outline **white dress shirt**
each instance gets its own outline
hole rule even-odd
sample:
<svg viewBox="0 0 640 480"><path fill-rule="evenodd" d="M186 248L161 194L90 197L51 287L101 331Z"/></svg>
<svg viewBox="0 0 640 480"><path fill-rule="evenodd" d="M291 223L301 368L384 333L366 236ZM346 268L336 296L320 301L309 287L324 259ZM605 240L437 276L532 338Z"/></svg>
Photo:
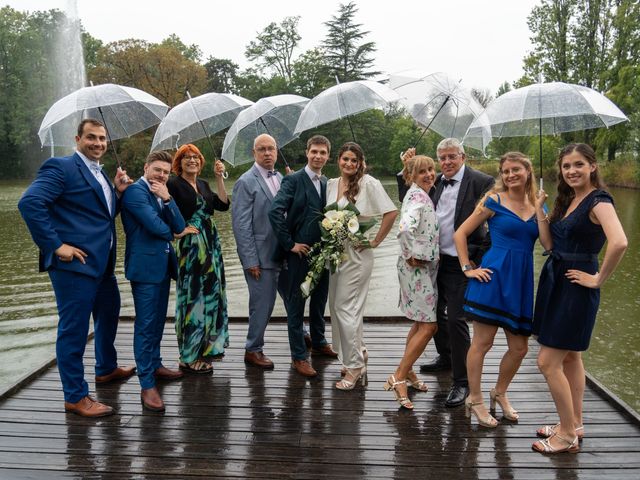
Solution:
<svg viewBox="0 0 640 480"><path fill-rule="evenodd" d="M460 169L450 180L455 180L454 184L450 186L444 186L436 207L436 214L440 228L440 253L443 254L457 257L457 252L453 240L455 213L457 200L465 169L464 163ZM441 181L446 180L443 175Z"/></svg>
<svg viewBox="0 0 640 480"><path fill-rule="evenodd" d="M109 209L109 213L113 214L113 202L111 186L109 181L105 175L102 171L96 171L91 168L92 163L94 166L100 162L91 160L82 153L80 151L76 151L87 167L101 185L104 196Z"/></svg>
<svg viewBox="0 0 640 480"><path fill-rule="evenodd" d="M255 165L258 170L263 178L273 196L275 197L280 187L280 182L277 175L274 170L271 176L269 173L270 171L261 166L256 162Z"/></svg>
<svg viewBox="0 0 640 480"><path fill-rule="evenodd" d="M321 197L321 188L320 175L315 173L307 164L304 169L307 174L311 180L319 196Z"/></svg>

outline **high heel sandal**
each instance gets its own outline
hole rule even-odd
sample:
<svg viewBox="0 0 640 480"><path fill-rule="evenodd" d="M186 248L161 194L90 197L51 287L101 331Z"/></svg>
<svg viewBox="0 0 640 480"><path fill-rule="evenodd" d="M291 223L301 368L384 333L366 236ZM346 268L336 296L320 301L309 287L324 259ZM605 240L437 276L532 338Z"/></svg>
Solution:
<svg viewBox="0 0 640 480"><path fill-rule="evenodd" d="M364 388L368 383L366 366L359 369L345 369L347 370L344 378L339 381L335 384L335 387L340 390L353 390L358 382L359 380Z"/></svg>
<svg viewBox="0 0 640 480"><path fill-rule="evenodd" d="M479 425L489 428L496 428L498 425L498 421L488 412L486 417L482 418L481 417L476 408L478 406L483 405L483 401L477 402L473 402L467 399L465 402L465 413L467 418L470 418L472 413L478 421Z"/></svg>
<svg viewBox="0 0 640 480"><path fill-rule="evenodd" d="M410 399L406 395L404 396L397 390L397 386L402 385L406 386L406 380L397 381L394 375L391 375L384 384L383 388L387 391L391 390L394 392L395 398L402 408L412 410L414 407Z"/></svg>
<svg viewBox="0 0 640 480"><path fill-rule="evenodd" d="M406 384L414 389L423 392L428 392L428 387L426 383L418 378L415 372L412 370L407 373Z"/></svg>
<svg viewBox="0 0 640 480"><path fill-rule="evenodd" d="M549 437L532 443L532 449L538 453L553 454L566 452L573 453L578 453L580 449L579 443L579 439L577 435L571 440L567 439L556 433ZM550 442L554 437L559 439L564 442L567 446L558 448L552 446Z"/></svg>
<svg viewBox="0 0 640 480"><path fill-rule="evenodd" d="M498 393L495 388L492 388L490 392L490 411L495 413L496 409L495 406L497 402L500 406L504 417L508 420L513 421L517 421L519 418L518 412L512 407L506 398L506 393Z"/></svg>
<svg viewBox="0 0 640 480"><path fill-rule="evenodd" d="M548 425L539 428L536 432L537 436L543 438L548 438L555 435L560 426L560 423L552 426ZM576 435L581 442L584 436L584 425L576 428L575 431Z"/></svg>

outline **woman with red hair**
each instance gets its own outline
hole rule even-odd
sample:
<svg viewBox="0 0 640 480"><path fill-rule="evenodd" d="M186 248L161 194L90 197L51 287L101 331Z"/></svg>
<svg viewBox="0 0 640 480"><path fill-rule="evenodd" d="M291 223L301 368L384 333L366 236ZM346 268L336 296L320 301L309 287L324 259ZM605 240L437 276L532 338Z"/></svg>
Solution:
<svg viewBox="0 0 640 480"><path fill-rule="evenodd" d="M220 241L213 218L214 210L225 211L229 209L229 199L226 192L223 177L225 170L223 163L218 159L213 168L216 180L217 194L213 192L206 181L198 178L205 164L205 160L198 148L190 143L179 148L173 159L172 170L176 175L167 182L169 192L176 202L187 224L186 230L177 236L178 271L175 325L180 355L180 369L193 373L212 373L211 359L221 356L228 345L228 322L225 275Z"/></svg>

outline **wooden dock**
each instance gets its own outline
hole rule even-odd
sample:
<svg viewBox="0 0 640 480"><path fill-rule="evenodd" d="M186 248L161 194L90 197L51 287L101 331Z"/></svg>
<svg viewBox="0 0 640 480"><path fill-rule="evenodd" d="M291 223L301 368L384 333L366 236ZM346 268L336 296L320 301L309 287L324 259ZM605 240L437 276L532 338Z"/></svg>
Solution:
<svg viewBox="0 0 640 480"><path fill-rule="evenodd" d="M517 424L502 421L496 430L483 429L464 417L464 408L447 409L442 405L450 383L448 374L420 375L429 383L429 392L411 394L417 408L412 412L399 410L390 392L381 389L386 377L393 372L403 350L409 322L378 321L365 323L365 338L370 352L369 385L351 392L338 391L332 386L339 378L339 362L314 357L311 362L321 375L308 381L291 370L285 323L270 324L265 351L275 362L275 370L266 372L243 364L246 323L230 323L231 345L222 361L215 363L213 376L188 376L176 382L159 384L168 410L163 414L143 412L139 398L140 389L136 378L95 388L93 381L93 354L91 342L86 353L87 378L93 395L118 409L115 416L92 420L65 413L57 369L54 364L0 400L0 479L98 478L113 479L136 478L188 478L333 479L413 478L464 479L584 479L615 480L640 478L640 425L636 416L590 385L585 395L585 439L580 453L544 456L530 450L538 425L557 423L551 396L535 364L537 345L532 339L529 353L508 394L522 417ZM499 359L505 348L505 338L501 333L487 359L483 387L486 394L495 381ZM131 322L121 322L117 342L120 364L133 364ZM167 323L162 348L165 365L174 366L178 355L173 325Z"/></svg>

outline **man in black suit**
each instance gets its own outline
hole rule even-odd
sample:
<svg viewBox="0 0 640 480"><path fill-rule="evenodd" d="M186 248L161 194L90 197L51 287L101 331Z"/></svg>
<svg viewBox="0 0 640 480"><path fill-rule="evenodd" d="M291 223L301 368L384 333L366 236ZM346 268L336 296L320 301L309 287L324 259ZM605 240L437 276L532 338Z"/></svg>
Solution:
<svg viewBox="0 0 640 480"><path fill-rule="evenodd" d="M431 372L452 369L453 384L444 405L451 407L462 405L468 395L468 384L466 368L466 357L470 342L469 330L462 307L467 283L467 279L460 267L453 239L453 233L471 214L479 200L494 184L493 178L466 165L464 148L456 138L448 138L441 141L437 148L437 156L441 171L436 180L431 196L435 206L440 228L440 263L437 280L438 288L437 322L438 330L434 338L435 344L439 355L435 361L420 368L421 372ZM482 225L468 239L470 259L477 265L488 246L486 225Z"/></svg>

